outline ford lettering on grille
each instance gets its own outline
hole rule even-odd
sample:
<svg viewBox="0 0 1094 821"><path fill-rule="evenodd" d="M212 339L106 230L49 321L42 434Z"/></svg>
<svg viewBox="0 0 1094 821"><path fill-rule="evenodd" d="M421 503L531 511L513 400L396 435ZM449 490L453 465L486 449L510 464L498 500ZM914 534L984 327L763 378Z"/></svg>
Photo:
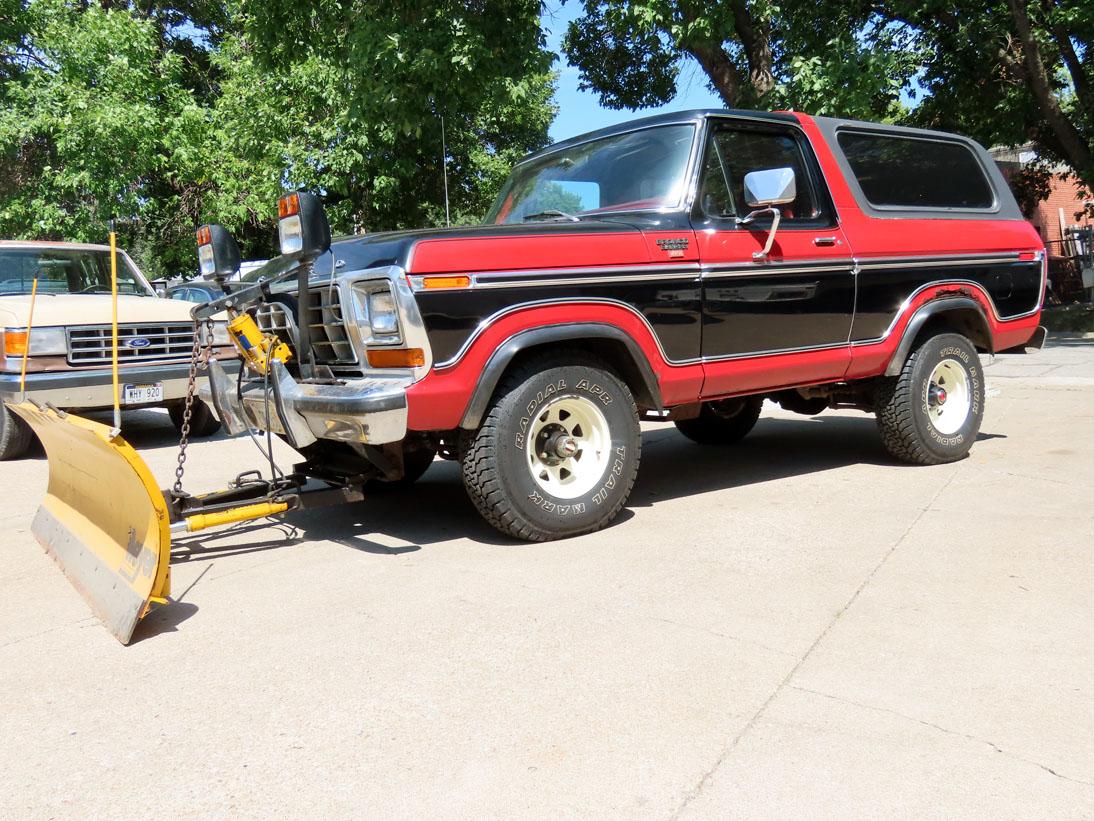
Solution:
<svg viewBox="0 0 1094 821"><path fill-rule="evenodd" d="M147 338L141 337L135 337L125 340L124 344L128 347L136 349L148 347L152 342Z"/></svg>

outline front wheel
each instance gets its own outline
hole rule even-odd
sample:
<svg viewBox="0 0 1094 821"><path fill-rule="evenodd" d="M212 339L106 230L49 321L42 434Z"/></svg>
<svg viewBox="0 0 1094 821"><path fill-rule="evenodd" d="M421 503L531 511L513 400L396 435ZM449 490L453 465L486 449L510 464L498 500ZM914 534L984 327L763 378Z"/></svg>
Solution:
<svg viewBox="0 0 1094 821"><path fill-rule="evenodd" d="M486 520L503 533L523 540L542 541L596 531L611 522L627 500L638 469L641 445L638 415L633 396L625 383L604 368L542 359L524 366L507 378L481 428L476 432L462 460L463 478L469 497Z"/></svg>
<svg viewBox="0 0 1094 821"><path fill-rule="evenodd" d="M940 334L926 340L911 354L897 377L881 380L876 397L877 422L884 446L896 458L913 464L930 465L956 461L968 453L979 431L984 411L984 380L977 351L969 339L957 334Z"/></svg>
<svg viewBox="0 0 1094 821"><path fill-rule="evenodd" d="M24 454L34 440L34 435L27 423L21 418L9 410L0 401L0 460L14 459Z"/></svg>

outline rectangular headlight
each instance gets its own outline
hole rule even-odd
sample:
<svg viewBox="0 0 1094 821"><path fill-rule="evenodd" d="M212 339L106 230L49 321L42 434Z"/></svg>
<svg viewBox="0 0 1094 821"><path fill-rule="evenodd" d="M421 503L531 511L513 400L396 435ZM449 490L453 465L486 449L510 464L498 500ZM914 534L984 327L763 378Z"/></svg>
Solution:
<svg viewBox="0 0 1094 821"><path fill-rule="evenodd" d="M391 291L386 289L371 292L368 296L368 317L371 330L374 337L390 336L397 335L399 331L398 315L394 299Z"/></svg>
<svg viewBox="0 0 1094 821"><path fill-rule="evenodd" d="M281 254L288 254L300 251L303 246L303 233L301 219L299 213L280 219L278 225Z"/></svg>
<svg viewBox="0 0 1094 821"><path fill-rule="evenodd" d="M67 354L67 339L64 327L33 328L28 336L26 328L5 328L3 336L4 352L6 356L22 356L28 353L28 347L30 356L41 355L62 355Z"/></svg>
<svg viewBox="0 0 1094 821"><path fill-rule="evenodd" d="M216 267L213 249L211 244L207 244L198 246L199 269L202 276L207 278L213 275Z"/></svg>

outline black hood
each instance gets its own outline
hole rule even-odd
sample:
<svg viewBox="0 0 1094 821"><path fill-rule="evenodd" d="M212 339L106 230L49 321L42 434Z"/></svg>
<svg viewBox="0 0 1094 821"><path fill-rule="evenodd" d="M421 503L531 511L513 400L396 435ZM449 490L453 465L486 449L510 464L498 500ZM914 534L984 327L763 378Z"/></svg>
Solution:
<svg viewBox="0 0 1094 821"><path fill-rule="evenodd" d="M662 227L679 219L679 214L629 214L598 220L530 222L525 224L481 225L382 232L334 238L331 251L317 258L314 265L313 281L327 280L332 271L332 252L336 271L352 271L392 265L406 267L414 245L421 240L484 238L602 233L616 233ZM286 273L296 267L295 260L278 257L245 276L246 281L255 282Z"/></svg>

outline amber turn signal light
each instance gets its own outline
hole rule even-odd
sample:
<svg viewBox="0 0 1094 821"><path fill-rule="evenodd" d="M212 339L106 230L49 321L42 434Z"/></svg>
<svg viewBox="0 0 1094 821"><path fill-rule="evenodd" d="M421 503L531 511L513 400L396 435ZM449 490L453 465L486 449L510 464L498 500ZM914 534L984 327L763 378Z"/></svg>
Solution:
<svg viewBox="0 0 1094 821"><path fill-rule="evenodd" d="M278 216L280 220L290 216L298 215L300 211L300 207L298 194L294 193L281 197L278 201Z"/></svg>
<svg viewBox="0 0 1094 821"><path fill-rule="evenodd" d="M211 244L212 240L210 227L207 225L203 225L196 230L196 242L199 247L202 246Z"/></svg>
<svg viewBox="0 0 1094 821"><path fill-rule="evenodd" d="M405 368L422 367L425 363L424 351L419 348L400 349L381 348L377 349L368 349L367 354L367 359L370 366L376 368Z"/></svg>
<svg viewBox="0 0 1094 821"><path fill-rule="evenodd" d="M459 288L469 287L472 279L468 276L428 276L423 278L422 283L423 288L428 289Z"/></svg>
<svg viewBox="0 0 1094 821"><path fill-rule="evenodd" d="M8 330L3 333L4 347L4 353L8 356L22 356L27 353L28 331L16 331Z"/></svg>

